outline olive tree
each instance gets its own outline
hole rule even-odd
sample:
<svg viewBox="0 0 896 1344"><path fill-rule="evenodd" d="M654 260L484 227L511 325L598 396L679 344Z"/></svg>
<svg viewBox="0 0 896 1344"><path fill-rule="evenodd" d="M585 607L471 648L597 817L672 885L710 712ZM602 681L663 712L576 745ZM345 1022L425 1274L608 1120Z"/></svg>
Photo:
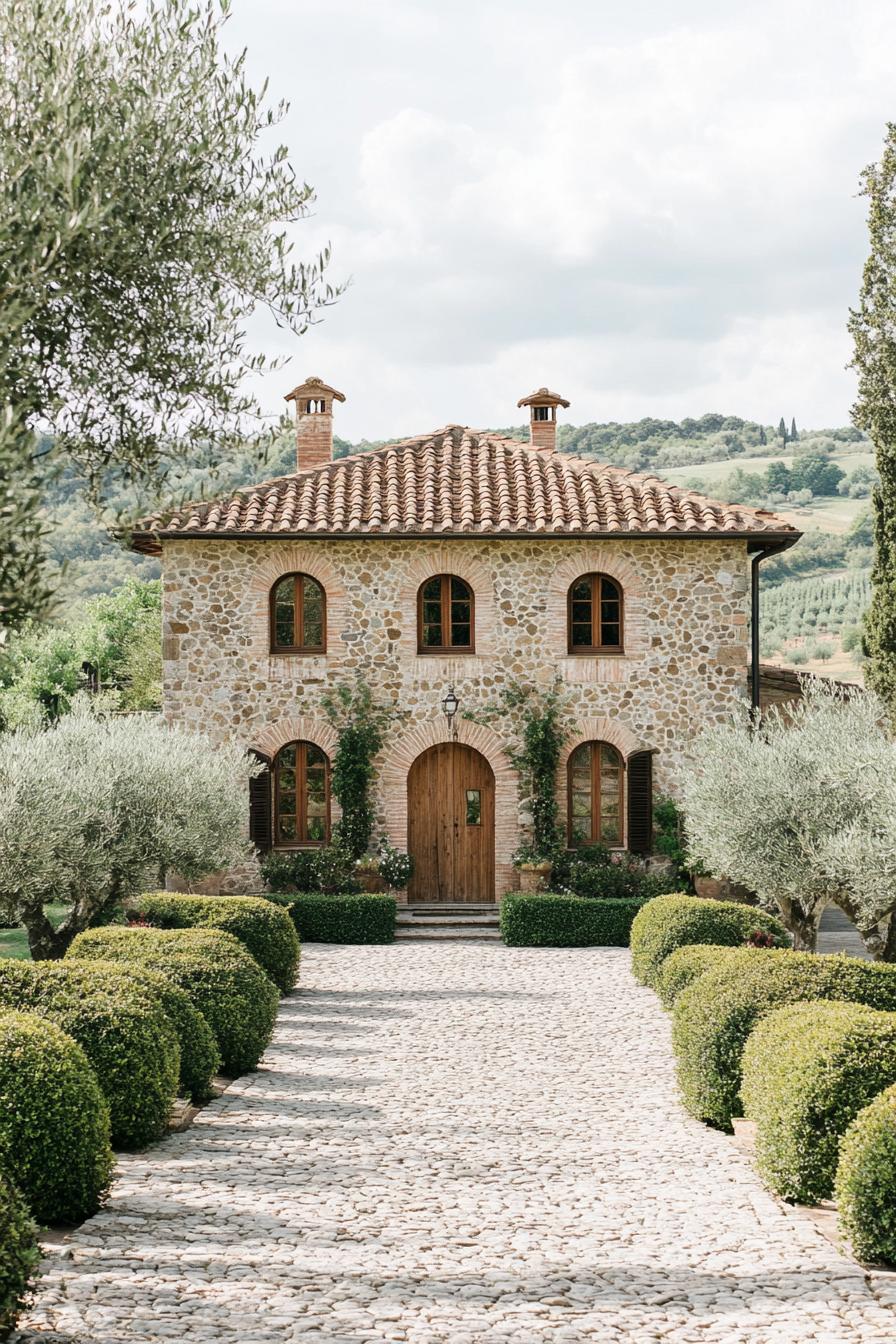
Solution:
<svg viewBox="0 0 896 1344"><path fill-rule="evenodd" d="M81 704L55 726L38 730L25 728L0 736L0 915L25 925L34 958L60 957L77 933L107 916L117 904L173 872L192 882L249 856L247 825L248 779L259 769L236 744L213 744L202 736L166 726L159 716L148 714L98 716ZM64 903L69 911L55 930L45 910L49 903Z"/></svg>
<svg viewBox="0 0 896 1344"><path fill-rule="evenodd" d="M305 215L314 193L291 169L285 150L268 139L286 105L268 105L266 90L249 86L242 57L225 54L220 40L229 0L149 0L139 7L122 0L0 0L0 505L0 628L17 627L47 599L48 579L42 564L42 526L37 511L48 472L66 464L96 501L114 481L175 490L178 465L223 459L228 443L259 429L258 405L244 390L244 375L266 364L247 344L246 323L253 313L266 310L281 327L298 334L338 292L325 283L326 250L306 265L293 261L291 225Z"/></svg>
<svg viewBox="0 0 896 1344"><path fill-rule="evenodd" d="M778 910L800 947L814 950L821 913L828 904L838 904L854 922L875 957L896 960L896 746L885 728L886 710L876 696L819 679L803 680L803 699L795 705L769 711L758 724L745 712L726 724L710 727L698 736L681 777L682 801L691 857L753 890L767 907Z"/></svg>

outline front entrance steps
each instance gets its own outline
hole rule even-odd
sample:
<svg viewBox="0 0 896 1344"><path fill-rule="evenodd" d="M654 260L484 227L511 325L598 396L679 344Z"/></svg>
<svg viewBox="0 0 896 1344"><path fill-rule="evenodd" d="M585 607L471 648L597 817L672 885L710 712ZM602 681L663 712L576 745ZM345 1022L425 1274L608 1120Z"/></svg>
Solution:
<svg viewBox="0 0 896 1344"><path fill-rule="evenodd" d="M417 903L399 907L396 920L396 940L500 941L499 913L497 904Z"/></svg>

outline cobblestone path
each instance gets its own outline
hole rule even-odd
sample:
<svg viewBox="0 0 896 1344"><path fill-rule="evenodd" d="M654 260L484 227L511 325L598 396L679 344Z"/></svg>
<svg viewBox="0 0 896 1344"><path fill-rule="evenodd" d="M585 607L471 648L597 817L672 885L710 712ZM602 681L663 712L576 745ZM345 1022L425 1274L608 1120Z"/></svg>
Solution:
<svg viewBox="0 0 896 1344"><path fill-rule="evenodd" d="M406 1341L410 1344L559 1344L572 1341L773 1344L896 1340L896 1315L873 1298L859 1268L840 1257L810 1224L782 1211L729 1140L686 1118L676 1100L667 1021L652 994L633 985L627 950L510 950L498 945L408 943L384 948L309 946L303 954L302 990L283 1003L277 1036L262 1070L241 1080L205 1110L193 1129L121 1162L111 1204L57 1249L23 1337L107 1344L120 1341L247 1344L265 1341Z"/></svg>

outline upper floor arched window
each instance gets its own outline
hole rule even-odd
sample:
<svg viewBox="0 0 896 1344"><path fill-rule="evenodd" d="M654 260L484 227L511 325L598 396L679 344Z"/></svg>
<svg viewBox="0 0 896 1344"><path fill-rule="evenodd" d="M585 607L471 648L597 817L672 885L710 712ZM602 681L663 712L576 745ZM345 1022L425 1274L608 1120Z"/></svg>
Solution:
<svg viewBox="0 0 896 1344"><path fill-rule="evenodd" d="M280 748L272 762L273 804L273 843L279 847L293 847L325 845L330 839L330 798L329 761L322 749L307 741L293 741Z"/></svg>
<svg viewBox="0 0 896 1344"><path fill-rule="evenodd" d="M323 653L326 649L326 599L323 587L308 575L298 573L284 576L274 586L271 593L270 628L271 632L271 650L275 652L300 653Z"/></svg>
<svg viewBox="0 0 896 1344"><path fill-rule="evenodd" d="M621 755L615 747L604 741L585 742L571 752L568 763L568 843L571 848L597 843L615 847L623 845L624 765Z"/></svg>
<svg viewBox="0 0 896 1344"><path fill-rule="evenodd" d="M570 654L619 653L623 651L623 601L622 590L616 581L603 574L593 573L581 576L572 583L568 591L568 650Z"/></svg>
<svg viewBox="0 0 896 1344"><path fill-rule="evenodd" d="M426 580L418 590L418 653L472 653L475 647L474 612L474 598L472 590L465 581L454 575L442 574Z"/></svg>

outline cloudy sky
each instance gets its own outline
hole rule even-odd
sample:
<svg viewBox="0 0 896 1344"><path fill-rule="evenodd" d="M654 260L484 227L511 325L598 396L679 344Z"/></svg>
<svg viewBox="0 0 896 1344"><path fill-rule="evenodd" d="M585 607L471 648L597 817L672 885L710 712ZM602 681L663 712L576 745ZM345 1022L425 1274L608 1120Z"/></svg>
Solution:
<svg viewBox="0 0 896 1344"><path fill-rule="evenodd" d="M712 0L552 0L235 0L228 43L247 47L250 69L292 104L281 131L297 171L318 191L314 217L297 228L298 247L308 256L329 239L334 279L352 279L347 294L307 336L285 348L267 325L252 332L271 355L288 348L293 362L261 384L266 410L278 411L283 393L310 372L346 391L335 429L351 439L408 434L453 421L490 427L522 422L515 401L544 383L571 399L570 422L693 415L716 410L776 423L781 413L807 427L846 423L853 392L845 321L857 293L865 250L865 201L857 195L859 172L879 151L886 120L896 118L896 7L891 0Z"/></svg>

